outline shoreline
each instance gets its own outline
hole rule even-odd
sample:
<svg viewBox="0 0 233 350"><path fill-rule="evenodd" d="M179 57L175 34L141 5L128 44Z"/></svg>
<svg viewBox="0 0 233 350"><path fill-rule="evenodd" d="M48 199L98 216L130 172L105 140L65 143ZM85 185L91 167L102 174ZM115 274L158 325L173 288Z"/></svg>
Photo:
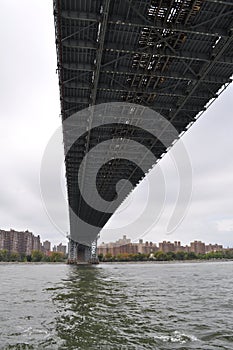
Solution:
<svg viewBox="0 0 233 350"><path fill-rule="evenodd" d="M68 264L65 262L23 262L11 261L7 262L3 261L0 261L0 265L6 265L10 264L14 265L12 264L21 265L37 265L54 264Z"/></svg>
<svg viewBox="0 0 233 350"><path fill-rule="evenodd" d="M188 263L197 263L220 262L228 262L233 261L233 259L212 259L206 260L198 259L196 259L191 260L180 260L162 261L111 261L113 262L107 261L103 261L99 263L100 265L103 264L174 264L179 263L177 264Z"/></svg>
<svg viewBox="0 0 233 350"><path fill-rule="evenodd" d="M233 259L212 259L206 260L198 259L194 259L192 260L180 260L160 261L111 261L102 261L97 265L108 264L108 265L113 264L162 264L177 264L194 263L223 262L232 262L233 260ZM0 261L0 265L70 265L66 262L19 262L15 261L9 262ZM72 266L80 266L82 265L78 265L72 264ZM90 266L92 266L91 263Z"/></svg>

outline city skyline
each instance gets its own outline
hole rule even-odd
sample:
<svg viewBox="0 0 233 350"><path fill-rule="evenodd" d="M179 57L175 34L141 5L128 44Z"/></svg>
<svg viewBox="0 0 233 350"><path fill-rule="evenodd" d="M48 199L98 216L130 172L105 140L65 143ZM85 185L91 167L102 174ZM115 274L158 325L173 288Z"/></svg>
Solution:
<svg viewBox="0 0 233 350"><path fill-rule="evenodd" d="M0 202L1 214L0 223L1 229L8 229L12 226L18 230L27 229L40 235L43 240L48 239L56 244L60 242L67 243L66 235L69 231L68 210L67 203L53 202L56 220L52 222L42 203L39 179L41 161L48 141L56 129L61 126L58 78L56 74L57 67L52 3L45 1L34 3L27 1L24 7L17 1L8 2L4 0L0 16L1 40L4 53L1 57L0 73L1 103L1 133L0 146L2 150L1 162L3 171L1 176L0 191L1 195ZM193 171L193 194L188 213L179 227L170 236L166 232L166 225L176 202L179 182L170 154L167 154L149 174L153 181L159 186L158 176L156 168L161 170L166 180L166 202L161 215L148 232L142 228L148 220L148 212L141 215L147 194L147 182L143 181L111 219L101 233L101 240L110 241L117 238L122 232L126 232L134 239L142 238L156 241L166 239L187 242L194 239L223 243L225 247L232 244L233 222L232 208L233 204L233 168L231 151L233 147L232 131L233 127L232 111L233 107L233 86L231 85L213 104L182 138L191 160ZM61 169L61 186L66 198L66 189L64 169ZM139 214L142 223L136 227L130 224ZM11 13L13 27L6 17L5 13ZM26 52L21 42L22 38L30 49ZM62 142L58 150L63 158L63 146ZM177 153L177 143L172 149ZM51 191L55 193L51 183ZM156 205L156 197L153 204Z"/></svg>
<svg viewBox="0 0 233 350"><path fill-rule="evenodd" d="M124 234L123 237L119 239L115 242L104 243L104 242L98 245L97 251L99 255L105 256L110 253L112 256L116 256L119 254L149 254L158 252L169 253L177 253L181 252L186 253L205 254L210 253L221 252L229 250L233 250L233 248L226 248L219 244L214 243L210 243L206 244L205 242L195 240L184 246L180 241L173 241L175 242L168 241L164 241L156 243L154 242L143 241L143 239L139 239L139 242L133 242Z"/></svg>
<svg viewBox="0 0 233 350"><path fill-rule="evenodd" d="M183 242L178 240L174 240L173 242L168 240L169 241L163 241L161 242L157 241L157 242L140 239L137 241L132 241L130 237L127 237L127 235L123 235L123 237L122 237L117 240L113 242L104 242L98 243L98 248L100 245L109 244L124 245L130 243L136 244L139 243L150 243L157 244L166 242L167 243L178 243L182 246ZM218 243L214 242L205 242L199 241L200 242L207 244L207 245L210 244L214 245ZM233 245L227 247L223 246L223 248L228 249L233 249ZM197 241L199 240L194 240L194 242L199 242ZM189 244L191 243L193 242L189 242Z"/></svg>

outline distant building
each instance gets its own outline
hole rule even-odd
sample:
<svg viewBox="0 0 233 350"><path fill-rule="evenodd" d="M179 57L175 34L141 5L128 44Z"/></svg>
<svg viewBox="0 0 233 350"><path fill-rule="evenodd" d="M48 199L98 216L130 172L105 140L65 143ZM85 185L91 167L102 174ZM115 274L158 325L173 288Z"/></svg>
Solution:
<svg viewBox="0 0 233 350"><path fill-rule="evenodd" d="M130 239L126 238L126 234L123 237L115 242L105 243L104 242L98 246L97 252L104 255L109 254L113 256L118 256L116 255L125 253L130 254L135 254L139 253L144 254L149 254L154 253L159 250L165 253L172 252L176 253L181 251L186 252L193 252L196 254L204 254L210 252L222 251L224 249L222 245L215 244L211 244L205 245L205 243L198 241L191 242L189 247L188 245L182 246L180 241L173 241L175 242L166 241L160 242L158 248L156 243L146 241L145 243L141 238L138 243L132 243Z"/></svg>
<svg viewBox="0 0 233 350"><path fill-rule="evenodd" d="M51 254L51 242L47 240L46 240L42 243L41 244L41 249L42 253L48 256Z"/></svg>
<svg viewBox="0 0 233 350"><path fill-rule="evenodd" d="M193 241L195 242L191 242L190 245L190 252L193 252L197 254L205 254L206 250L205 252L205 243L204 243L200 241Z"/></svg>
<svg viewBox="0 0 233 350"><path fill-rule="evenodd" d="M6 250L10 252L17 252L15 253L30 255L33 250L41 250L40 236L34 236L33 233L29 232L28 230L24 231L16 231L12 229L9 230L11 231L0 230L0 250Z"/></svg>
<svg viewBox="0 0 233 350"><path fill-rule="evenodd" d="M205 246L205 251L206 253L213 252L221 251L223 250L223 246L218 244L209 244Z"/></svg>
<svg viewBox="0 0 233 350"><path fill-rule="evenodd" d="M172 243L169 241L164 241L160 243L159 244L159 250L165 252L163 253L171 252L175 252L175 247L174 243Z"/></svg>
<svg viewBox="0 0 233 350"><path fill-rule="evenodd" d="M61 243L57 246L56 251L64 254L65 256L66 254L66 245L64 245Z"/></svg>
<svg viewBox="0 0 233 350"><path fill-rule="evenodd" d="M138 249L138 253L144 254L148 254L156 252L158 249L157 245L155 243L146 241L145 244L141 238L139 241L139 243L137 243Z"/></svg>
<svg viewBox="0 0 233 350"><path fill-rule="evenodd" d="M51 242L47 240L43 242L43 248L44 252L50 252L51 250Z"/></svg>
<svg viewBox="0 0 233 350"><path fill-rule="evenodd" d="M124 235L122 239L117 240L116 242L104 243L104 242L100 245L98 246L97 250L98 254L104 254L102 255L110 254L114 256L116 256L119 254L135 254L139 253L144 254L148 254L152 252L154 252L158 250L156 244L147 242L143 243L143 240L140 240L139 243L132 243L131 240Z"/></svg>
<svg viewBox="0 0 233 350"><path fill-rule="evenodd" d="M159 243L159 250L165 253L172 252L178 252L182 251L185 252L189 252L189 248L186 244L186 246L182 246L180 241L174 241L174 243L173 243L169 241L164 241Z"/></svg>

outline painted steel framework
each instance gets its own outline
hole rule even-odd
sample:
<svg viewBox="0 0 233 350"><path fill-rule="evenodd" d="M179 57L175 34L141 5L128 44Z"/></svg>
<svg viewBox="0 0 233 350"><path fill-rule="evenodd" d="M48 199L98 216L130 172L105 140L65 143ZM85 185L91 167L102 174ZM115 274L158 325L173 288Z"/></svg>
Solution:
<svg viewBox="0 0 233 350"><path fill-rule="evenodd" d="M63 122L72 114L90 106L106 102L126 101L149 107L163 115L180 133L186 130L219 94L230 84L233 71L233 1L199 0L54 0L54 13L61 107L61 113ZM69 202L71 206L82 210L82 203L76 195L77 167L90 147L101 142L102 135L93 135L89 132L86 138L77 142L76 147L66 158L66 172ZM124 178L131 178L134 170L128 168L126 164L121 163L120 167L112 169L112 165L105 169L100 180L107 197L109 189L121 172ZM87 163L83 177L84 183L91 174L91 166ZM158 144L157 154L160 158L166 150ZM99 227L103 226L109 218L105 217L99 221ZM91 117L90 120L83 121L83 125L90 129ZM68 136L64 131L64 144L66 149L68 142ZM71 231L71 237L78 242L77 233ZM111 129L105 129L106 134L120 131ZM90 221L97 222L98 218L92 217ZM88 217L89 213L83 213Z"/></svg>

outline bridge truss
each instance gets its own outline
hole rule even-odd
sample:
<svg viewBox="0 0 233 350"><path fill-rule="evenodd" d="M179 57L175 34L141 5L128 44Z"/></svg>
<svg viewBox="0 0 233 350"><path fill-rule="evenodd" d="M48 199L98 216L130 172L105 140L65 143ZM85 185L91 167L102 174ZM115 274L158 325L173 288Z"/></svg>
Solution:
<svg viewBox="0 0 233 350"><path fill-rule="evenodd" d="M54 14L61 108L61 114L63 123L73 114L88 107L109 102L126 102L148 107L164 116L175 128L179 134L187 130L193 123L231 82L233 71L233 1L203 0L60 0L54 0ZM90 223L97 224L99 232L109 218L108 214L99 218L86 209L76 189L78 168L81 162L90 149L105 139L105 134L117 134L126 136L129 131L112 126L94 134L91 130L91 118L82 119L80 126L89 132L84 137L79 138L71 152L67 152L65 160L69 205L88 219ZM137 184L140 173L135 175L135 170L123 163L112 171L112 165L106 166L99 179L104 197L112 199L109 190L119 177L119 171L124 179L134 177L133 184ZM83 187L92 173L91 164L87 164L83 174ZM167 149L157 143L156 155L159 159ZM71 236L74 241L79 242L79 235L71 224ZM65 129L63 134L65 149L69 147L69 137ZM152 166L148 163L148 169Z"/></svg>

